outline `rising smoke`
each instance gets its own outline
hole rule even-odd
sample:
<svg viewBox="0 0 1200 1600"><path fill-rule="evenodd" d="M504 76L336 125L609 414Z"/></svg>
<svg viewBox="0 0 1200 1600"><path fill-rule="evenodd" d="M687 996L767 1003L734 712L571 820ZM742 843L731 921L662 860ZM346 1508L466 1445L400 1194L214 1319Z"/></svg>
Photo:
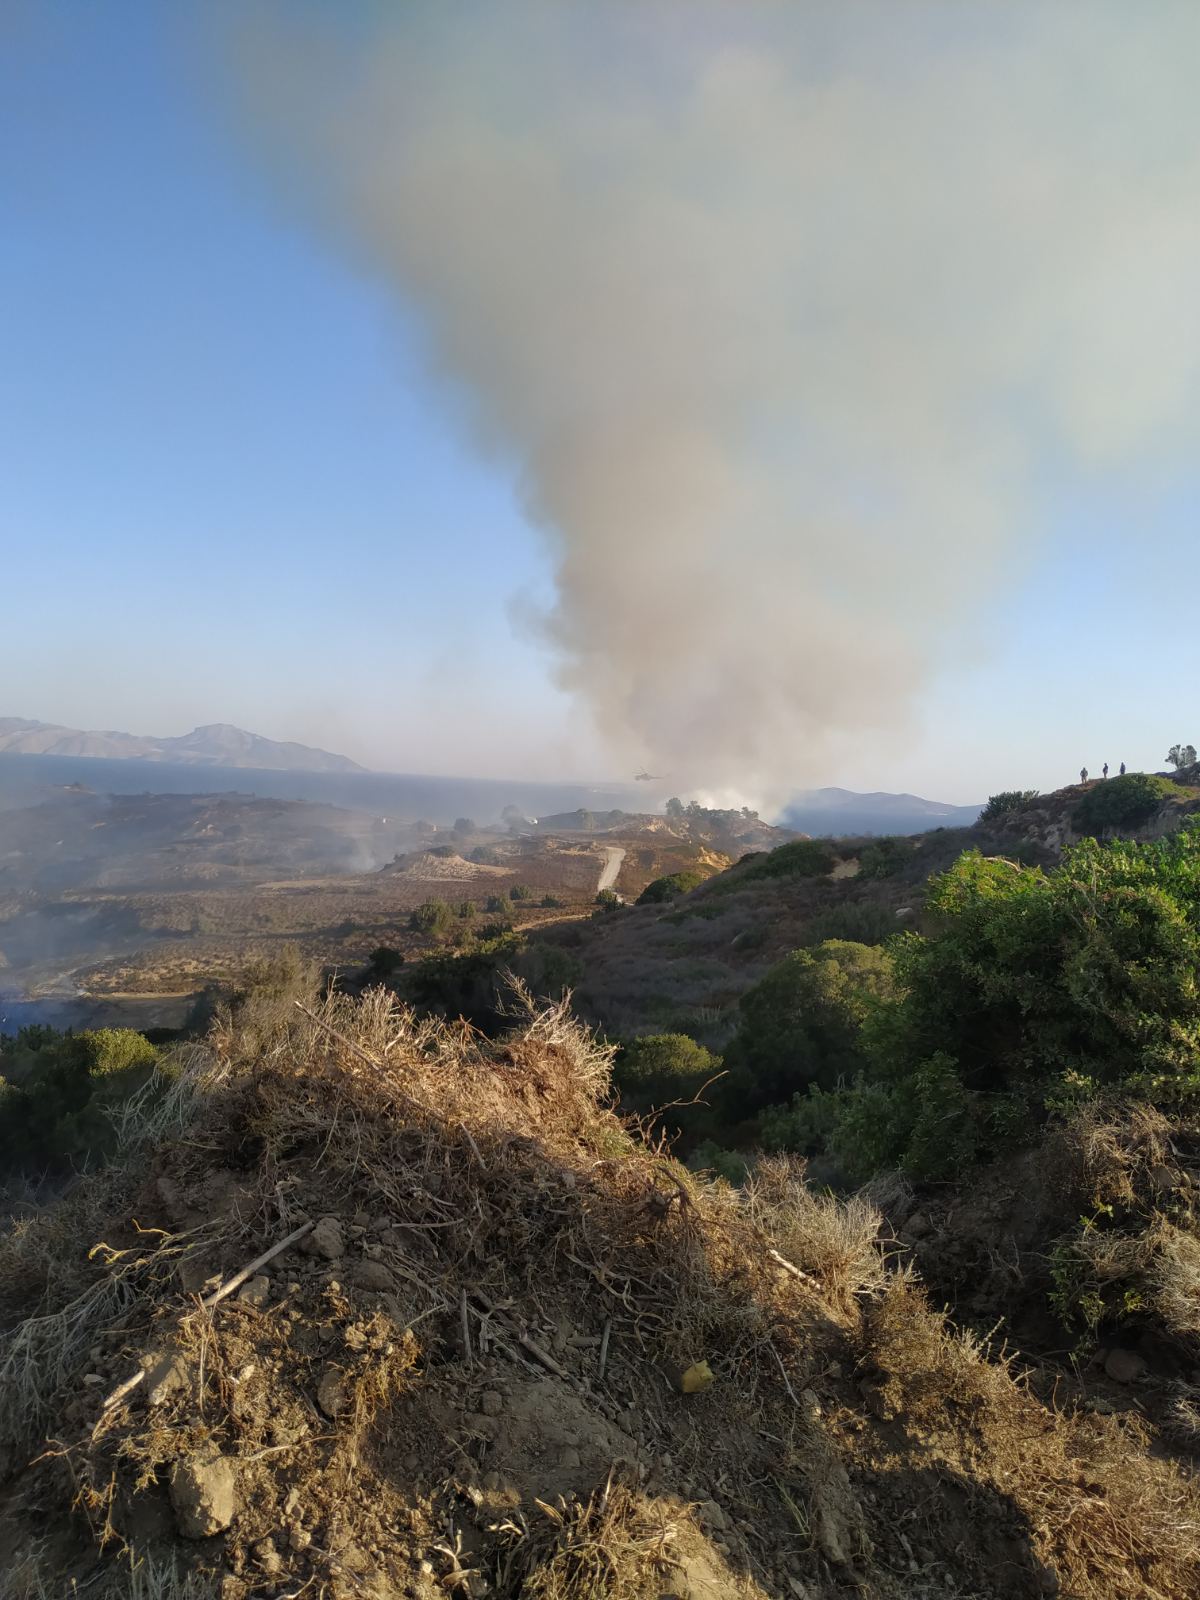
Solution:
<svg viewBox="0 0 1200 1600"><path fill-rule="evenodd" d="M589 704L612 747L656 770L751 790L811 776L831 739L903 726L915 692L997 583L1017 572L1042 521L1047 480L1118 472L1192 449L1200 352L1200 98L1193 93L1200 8L1095 3L707 3L697 0L540 4L413 0L347 21L288 7L264 11L239 44L256 132L305 184L307 202L421 312L431 355L480 447L516 464L528 513L550 542L558 602L543 624L567 683Z"/></svg>

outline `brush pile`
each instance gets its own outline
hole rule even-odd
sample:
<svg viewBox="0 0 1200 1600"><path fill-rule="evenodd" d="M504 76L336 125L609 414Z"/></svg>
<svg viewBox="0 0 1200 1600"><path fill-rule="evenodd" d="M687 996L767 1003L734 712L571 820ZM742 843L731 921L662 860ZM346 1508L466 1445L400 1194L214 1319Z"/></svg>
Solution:
<svg viewBox="0 0 1200 1600"><path fill-rule="evenodd" d="M1006 1363L935 1316L880 1234L880 1214L863 1198L843 1205L807 1189L801 1163L767 1165L746 1192L695 1177L607 1111L610 1057L562 1008L525 1010L502 1042L413 1016L382 990L360 999L252 1007L178 1062L130 1116L120 1162L0 1239L2 1423L8 1482L0 1503L0 1592L17 1600L80 1593L164 1600L381 1600L457 1596L541 1600L999 1596L1179 1600L1200 1591L1200 1500L1188 1474L1149 1449L1138 1427L1081 1409L1064 1415L1037 1402Z"/></svg>

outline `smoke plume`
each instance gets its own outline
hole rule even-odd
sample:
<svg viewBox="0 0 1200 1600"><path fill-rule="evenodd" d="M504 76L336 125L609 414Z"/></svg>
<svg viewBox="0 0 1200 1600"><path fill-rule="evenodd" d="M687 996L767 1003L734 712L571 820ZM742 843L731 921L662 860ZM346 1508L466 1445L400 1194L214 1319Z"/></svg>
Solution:
<svg viewBox="0 0 1200 1600"><path fill-rule="evenodd" d="M566 682L588 703L611 746L656 770L744 789L811 776L829 740L902 726L917 689L969 626L983 596L1018 570L1045 515L1045 483L1180 460L1193 447L1200 352L1200 99L1193 93L1200 7L1155 5L1153 23L1125 5L923 4L673 0L577 5L408 2L357 26L288 7L265 12L241 48L254 116L328 222L421 313L432 361L480 448L517 465L525 506L552 550L558 602L543 624Z"/></svg>

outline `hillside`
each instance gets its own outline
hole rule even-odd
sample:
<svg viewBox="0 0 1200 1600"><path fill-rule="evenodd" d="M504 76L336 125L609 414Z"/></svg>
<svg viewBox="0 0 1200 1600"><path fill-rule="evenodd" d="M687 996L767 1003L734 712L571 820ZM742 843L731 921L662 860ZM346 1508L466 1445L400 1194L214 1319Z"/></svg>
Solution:
<svg viewBox="0 0 1200 1600"><path fill-rule="evenodd" d="M787 803L780 820L787 827L815 836L916 834L940 827L968 827L977 820L982 805L958 805L928 800L906 793L860 793L834 787L800 792Z"/></svg>
<svg viewBox="0 0 1200 1600"><path fill-rule="evenodd" d="M493 1595L499 1600L719 1600L1080 1596L1080 1600L1181 1600L1195 1593L1200 1502L1195 1485L1134 1419L1044 1397L997 1352L956 1332L901 1263L869 1195L839 1203L806 1188L802 1164L777 1161L746 1191L695 1176L646 1145L606 1109L610 1057L559 1011L531 1013L494 1044L419 1021L380 994L303 1012L264 991L142 1089L124 1119L117 1161L0 1238L5 1293L0 1351L5 1486L0 1491L0 1590L17 1600L79 1592L173 1600Z"/></svg>
<svg viewBox="0 0 1200 1600"><path fill-rule="evenodd" d="M27 719L11 717L0 719L0 753L155 761L277 771L318 772L361 772L365 770L349 758L292 742L280 742L225 724L204 725L185 735L164 737L142 736L114 731L84 731Z"/></svg>

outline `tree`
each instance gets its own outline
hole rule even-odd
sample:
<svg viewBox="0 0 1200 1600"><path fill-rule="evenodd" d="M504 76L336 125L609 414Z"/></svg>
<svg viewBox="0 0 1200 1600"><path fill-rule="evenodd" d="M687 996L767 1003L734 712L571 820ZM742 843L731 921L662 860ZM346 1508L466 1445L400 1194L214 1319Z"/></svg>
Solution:
<svg viewBox="0 0 1200 1600"><path fill-rule="evenodd" d="M665 802L665 814L671 821L679 821L685 818L685 809L681 800L677 797L671 797Z"/></svg>
<svg viewBox="0 0 1200 1600"><path fill-rule="evenodd" d="M509 897L512 902L521 902L533 899L533 891L529 886L522 884L517 884L512 886L509 892Z"/></svg>
<svg viewBox="0 0 1200 1600"><path fill-rule="evenodd" d="M621 897L616 891L607 888L597 892L595 899L596 905L606 912L612 911L621 905Z"/></svg>
<svg viewBox="0 0 1200 1600"><path fill-rule="evenodd" d="M708 1105L674 1104L694 1100L706 1083L719 1077L722 1069L721 1059L689 1037L681 1034L659 1034L636 1038L623 1044L614 1062L613 1080L625 1104L643 1114L671 1106L667 1119L670 1127L694 1135L705 1130L714 1119Z"/></svg>
<svg viewBox="0 0 1200 1600"><path fill-rule="evenodd" d="M870 1010L896 997L890 956L878 946L829 939L811 950L795 950L769 971L739 1002L740 1026L725 1055L730 1076L724 1088L724 1101L744 1115L787 1098L812 1084L830 1087L862 1070L867 1061L861 1029Z"/></svg>
<svg viewBox="0 0 1200 1600"><path fill-rule="evenodd" d="M457 835L463 836L472 834L478 830L476 824L472 819L464 817L460 817L455 820L452 831Z"/></svg>
<svg viewBox="0 0 1200 1600"><path fill-rule="evenodd" d="M1171 747L1166 759L1177 771L1197 765L1197 751L1195 745L1190 744L1176 744Z"/></svg>

